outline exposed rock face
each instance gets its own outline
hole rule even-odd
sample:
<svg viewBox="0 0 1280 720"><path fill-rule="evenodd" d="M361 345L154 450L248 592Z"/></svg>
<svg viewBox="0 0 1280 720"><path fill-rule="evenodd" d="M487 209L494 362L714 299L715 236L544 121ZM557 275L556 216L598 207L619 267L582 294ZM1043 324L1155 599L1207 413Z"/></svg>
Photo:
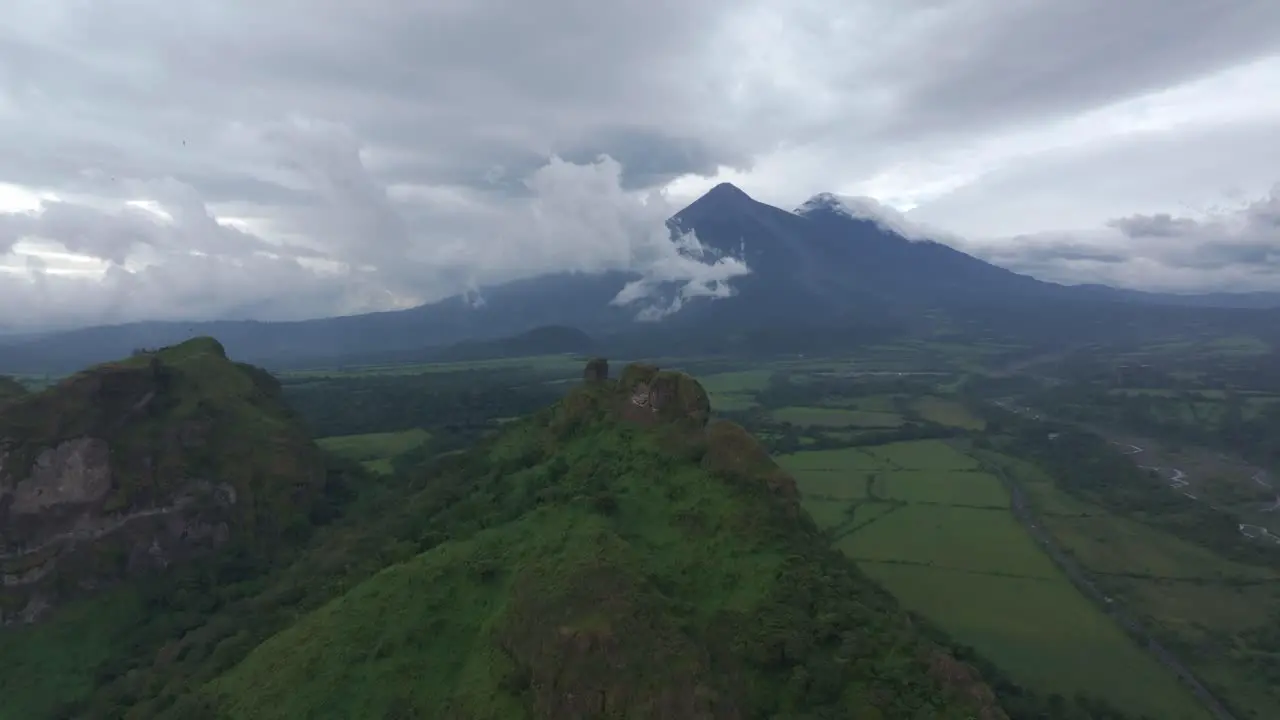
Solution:
<svg viewBox="0 0 1280 720"><path fill-rule="evenodd" d="M609 378L609 368L608 361L603 358L592 358L587 364L584 370L584 381L588 383L599 383L605 381Z"/></svg>
<svg viewBox="0 0 1280 720"><path fill-rule="evenodd" d="M627 395L623 408L623 416L636 421L688 421L700 427L705 426L709 419L711 409L708 395L699 383L687 374L671 371L663 371L651 364L633 363L625 368L619 381L619 387Z"/></svg>
<svg viewBox="0 0 1280 720"><path fill-rule="evenodd" d="M16 515L39 513L47 509L63 505L86 504L102 500L111 489L111 472L109 464L109 449L107 443L100 439L86 437L64 441L54 448L49 448L40 453L30 470L27 478L17 483L13 491L13 501L9 510Z"/></svg>
<svg viewBox="0 0 1280 720"><path fill-rule="evenodd" d="M283 405L269 376L228 361L217 343L204 338L126 361L95 367L41 393L30 394L0 408L0 623L32 622L67 597L184 560L219 547L235 537L265 546L304 519L310 500L323 489L325 474L322 457Z"/></svg>
<svg viewBox="0 0 1280 720"><path fill-rule="evenodd" d="M665 371L652 364L632 363L625 367L616 383L607 384L604 391L593 390L593 383L587 383L583 393L567 398L563 404L580 415L603 405L613 416L642 425L664 424L674 430L667 439L679 453L699 458L704 469L730 482L764 490L781 502L777 505L791 515L799 513L799 494L794 478L774 462L764 447L740 425L722 420L710 423L711 405L705 389L691 376L675 371Z"/></svg>

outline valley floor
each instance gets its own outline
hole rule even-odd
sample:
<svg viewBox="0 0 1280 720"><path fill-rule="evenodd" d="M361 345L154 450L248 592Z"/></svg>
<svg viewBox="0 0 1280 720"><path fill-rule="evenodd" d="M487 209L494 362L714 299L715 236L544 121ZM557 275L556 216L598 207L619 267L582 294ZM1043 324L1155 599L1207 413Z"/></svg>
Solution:
<svg viewBox="0 0 1280 720"><path fill-rule="evenodd" d="M988 462L979 461L962 446L929 440L862 449L799 452L779 458L798 480L810 514L831 533L835 544L909 608L920 613L1007 671L1015 680L1050 694L1103 696L1126 711L1172 719L1208 717L1188 691L1075 586L1017 520L1007 491Z"/></svg>

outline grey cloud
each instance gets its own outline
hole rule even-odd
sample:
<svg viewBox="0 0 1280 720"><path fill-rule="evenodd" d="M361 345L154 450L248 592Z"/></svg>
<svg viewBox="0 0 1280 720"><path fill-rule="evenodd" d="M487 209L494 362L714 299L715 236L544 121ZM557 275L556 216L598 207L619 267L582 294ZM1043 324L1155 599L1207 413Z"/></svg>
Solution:
<svg viewBox="0 0 1280 720"><path fill-rule="evenodd" d="M155 312L313 314L400 305L545 270L639 267L648 279L630 293L672 280L687 293L721 293L737 268L692 267L673 257L660 223L674 207L641 191L683 174L750 168L778 149L811 148L824 167L852 181L940 148L965 148L1005 125L1050 120L1275 51L1280 6L1262 2L1209 2L1061 0L1022 4L988 0L896 4L807 0L789 2L516 0L342 0L103 0L91 3L13 0L0 31L0 181L57 194L43 216L0 216L0 251L32 232L118 264L98 286L60 274L56 257L43 270L20 257L0 257L29 281L0 276L6 300L38 296L53 318L128 317ZM1130 183L1125 207L1111 208L1104 180L1145 164L1090 157L1073 175L1011 184L1112 216L1170 209L1137 196L1141 188L1164 199L1178 194L1162 181L1180 161L1186 177L1208 177L1222 165L1192 164L1193 151L1176 147L1148 164L1159 169ZM1229 179L1252 187L1242 168L1267 165L1266 135L1256 128L1247 139L1217 138L1200 157L1238 157ZM994 184L969 197L972 217L1040 216L1032 201L1010 208ZM1179 262L1209 264L1263 252L1242 235L1235 251L1182 251ZM1063 246L1057 259L1077 269L1123 251ZM141 198L157 201L176 219L169 225L119 204ZM187 273L206 273L210 280L184 294Z"/></svg>
<svg viewBox="0 0 1280 720"><path fill-rule="evenodd" d="M1058 261L1075 262L1082 261L1111 264L1123 263L1129 260L1129 256L1121 252L1093 246L1070 237L1052 238L1013 237L1009 242L1010 247L1009 252L989 254L989 257L1002 258L1024 267L1034 266L1042 268Z"/></svg>
<svg viewBox="0 0 1280 720"><path fill-rule="evenodd" d="M1055 232L1019 236L1003 242L971 243L966 249L999 264L1051 279L1074 282L1112 282L1128 287L1165 289L1181 291L1246 290L1275 290L1280 287L1280 228L1275 223L1276 208L1280 206L1280 185L1266 197L1232 208L1197 217L1166 215L1138 215L1113 219L1102 229L1075 233Z"/></svg>
<svg viewBox="0 0 1280 720"><path fill-rule="evenodd" d="M974 239L941 230L869 198L827 195L825 202L838 201L844 213L873 222L908 239L941 242L1001 266L1044 279L1069 283L1112 282L1128 287L1148 287L1196 291L1235 289L1268 290L1280 289L1280 229L1274 224L1280 203L1280 184L1267 197L1197 217L1174 216L1166 213L1115 218L1098 228L1076 232L1052 231L994 239Z"/></svg>
<svg viewBox="0 0 1280 720"><path fill-rule="evenodd" d="M909 134L931 131L952 132L1068 113L1161 89L1247 61L1280 51L1280 4L1242 0L1130 0L1120 3L1098 0L1014 3L997 0L978 0L974 2L940 4L937 22L930 25L932 43L918 47L915 53L890 59L901 71L902 89L891 132Z"/></svg>
<svg viewBox="0 0 1280 720"><path fill-rule="evenodd" d="M621 122L635 129L634 136L673 132L680 138L695 138L700 100L696 71L699 41L712 31L727 3L638 2L594 3L564 0L533 4L508 2L428 3L261 2L123 3L106 0L52 22L21 24L48 14L45 3L21 3L8 13L14 21L0 35L9 52L0 56L31 112L44 116L44 125L22 130L34 142L16 144L52 155L70 137L82 146L65 155L80 167L109 167L130 176L175 175L199 186L199 173L184 170L216 158L219 126L231 119L254 126L290 114L338 120L375 149L391 155L415 153L428 160L416 181L430 183L480 179L488 166L516 167L593 144L592 151L627 158L631 137L608 137ZM9 181L29 181L15 174L34 162L10 163ZM697 157L696 166L714 170L715 164ZM725 156L730 163L741 162L741 154Z"/></svg>
<svg viewBox="0 0 1280 720"><path fill-rule="evenodd" d="M255 318L282 319L341 313L359 305L361 300L377 292L353 276L343 283L325 281L294 262L258 257L237 258L179 255L133 273L112 267L100 281L91 282L46 271L32 273L29 278L0 280L0 323L13 329L66 327L138 319L193 320L245 316L237 311L252 307ZM39 323L32 323L31 310L39 307ZM379 297L372 307L385 306Z"/></svg>
<svg viewBox="0 0 1280 720"><path fill-rule="evenodd" d="M1107 224L1112 227L1116 228L1130 238L1171 238L1186 234L1195 230L1199 227L1199 222L1190 218L1175 218L1167 212L1154 215L1137 215L1125 218L1114 219Z"/></svg>
<svg viewBox="0 0 1280 720"><path fill-rule="evenodd" d="M559 153L566 160L582 163L589 162L602 155L613 157L623 168L622 184L627 189L645 188L660 185L685 174L713 175L721 165L745 170L750 164L749 158L729 148L719 148L713 141L691 137L674 137L655 129L626 126L605 128L595 132L576 146Z"/></svg>
<svg viewBox="0 0 1280 720"><path fill-rule="evenodd" d="M1276 122L1255 121L1246 123L1233 123L1181 133L1146 133L1093 147L1057 149L1016 159L941 198L926 203L909 213L912 218L947 228L967 237L1010 236L1063 228L1099 227L1144 208L1148 214L1166 213L1174 217L1210 213L1219 205L1238 205L1242 197L1263 195L1276 180L1276 168L1280 167L1280 143L1275 143ZM1242 187L1233 193L1225 191L1233 184Z"/></svg>

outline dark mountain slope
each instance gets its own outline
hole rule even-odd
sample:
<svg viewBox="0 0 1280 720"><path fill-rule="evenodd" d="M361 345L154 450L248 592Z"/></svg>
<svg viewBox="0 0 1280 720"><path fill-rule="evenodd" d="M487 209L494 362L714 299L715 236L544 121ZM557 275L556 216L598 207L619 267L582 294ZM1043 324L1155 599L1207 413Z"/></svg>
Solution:
<svg viewBox="0 0 1280 720"><path fill-rule="evenodd" d="M993 299L1008 302L1029 298L1043 300L1072 297L1075 293L1068 287L1046 282L993 265L938 242L926 240L909 240L869 219L853 216L844 210L839 200L829 195L819 195L803 204L797 213L808 221L807 233L814 245L822 248L826 267L839 267L846 271L849 281L869 292L894 299L899 304L930 306Z"/></svg>
<svg viewBox="0 0 1280 720"><path fill-rule="evenodd" d="M486 290L482 301L456 296L436 303L404 310L292 322L226 321L206 322L147 322L73 330L7 344L0 340L0 368L12 372L60 374L144 348L164 346L202 335L216 335L232 355L253 362L279 365L306 359L327 358L358 352L392 353L446 345L469 339L494 339L546 325L571 325L590 330L608 326L612 322L628 322L634 313L608 304L631 276L623 273L592 275L568 273L526 279Z"/></svg>
<svg viewBox="0 0 1280 720"><path fill-rule="evenodd" d="M589 354L596 349L596 341L588 334L577 328L556 325L539 327L510 337L480 341L468 341L441 349L430 355L433 360L441 362L454 362L489 358L522 357L557 354Z"/></svg>

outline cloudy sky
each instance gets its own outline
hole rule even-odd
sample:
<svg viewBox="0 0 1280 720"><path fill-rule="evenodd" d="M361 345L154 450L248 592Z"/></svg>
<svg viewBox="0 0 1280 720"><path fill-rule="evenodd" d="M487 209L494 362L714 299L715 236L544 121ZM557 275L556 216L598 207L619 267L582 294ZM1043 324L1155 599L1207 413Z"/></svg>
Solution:
<svg viewBox="0 0 1280 720"><path fill-rule="evenodd" d="M0 46L0 327L19 328L149 318L306 317L412 305L469 288L546 270L629 267L697 283L731 271L677 262L661 230L662 218L719 181L730 180L757 198L790 209L818 191L873 198L974 253L1048 279L1179 290L1280 289L1280 12L1280 3L1257 0L912 0L538 0L8 0Z"/></svg>

